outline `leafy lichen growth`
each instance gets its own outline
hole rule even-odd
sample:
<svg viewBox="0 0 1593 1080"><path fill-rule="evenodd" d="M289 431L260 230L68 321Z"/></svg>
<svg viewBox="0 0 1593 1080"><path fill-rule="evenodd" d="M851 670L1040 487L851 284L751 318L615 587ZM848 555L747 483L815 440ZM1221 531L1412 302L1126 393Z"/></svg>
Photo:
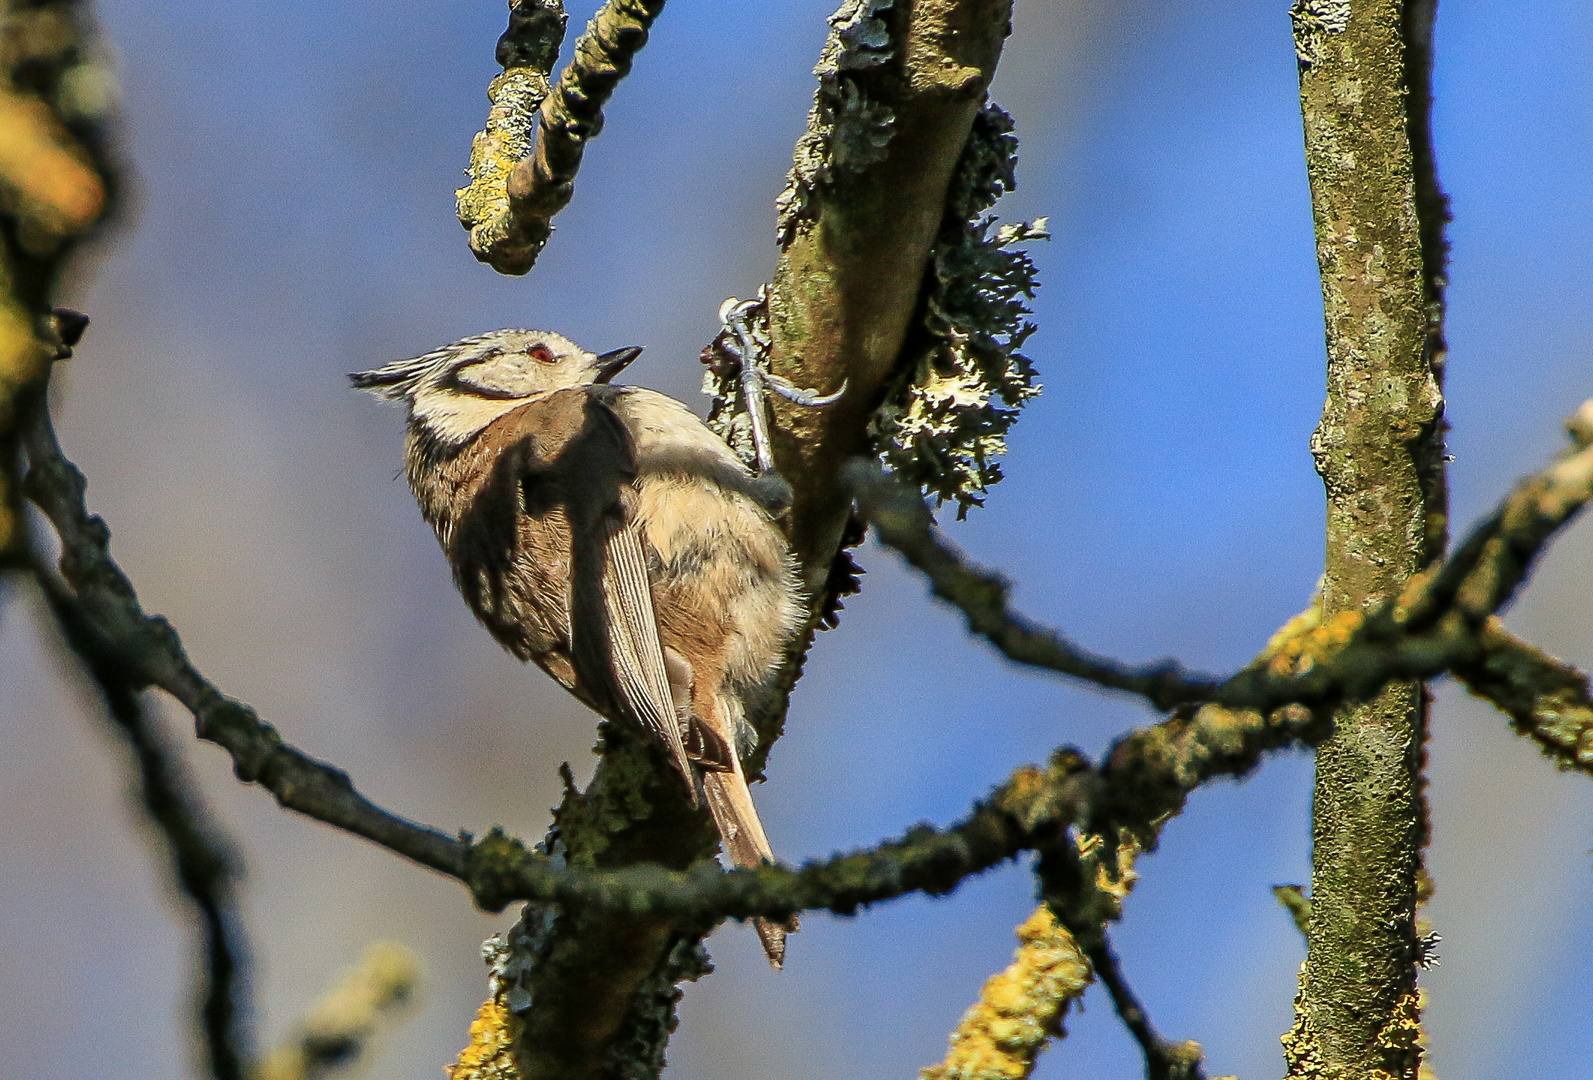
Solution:
<svg viewBox="0 0 1593 1080"><path fill-rule="evenodd" d="M1037 283L1035 266L1019 243L1047 238L1046 220L998 226L986 213L1002 193L1015 187L1016 141L1010 116L988 100L976 119L954 177L941 232L932 251L923 322L928 344L891 387L871 429L883 464L943 503L955 501L961 518L1002 475L995 459L1006 452L1005 437L1023 404L1040 392L1032 362L1019 350L1036 327L1025 318Z"/></svg>
<svg viewBox="0 0 1593 1080"><path fill-rule="evenodd" d="M895 113L888 106L871 98L861 76L886 66L893 57L890 29L886 19L896 0L846 0L828 21L832 29L813 72L819 83L804 135L798 141L786 188L777 198L778 240L783 246L816 217L812 202L815 193L842 174L860 172L884 159L894 129Z"/></svg>

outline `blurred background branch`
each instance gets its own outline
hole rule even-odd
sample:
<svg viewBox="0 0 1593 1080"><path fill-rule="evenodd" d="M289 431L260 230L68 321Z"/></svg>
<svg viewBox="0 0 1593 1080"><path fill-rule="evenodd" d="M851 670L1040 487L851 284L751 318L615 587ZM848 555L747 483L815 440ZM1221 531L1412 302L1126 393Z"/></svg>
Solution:
<svg viewBox="0 0 1593 1080"><path fill-rule="evenodd" d="M60 276L80 242L91 236L114 214L120 189L119 170L107 146L107 130L118 92L103 48L93 31L87 6L74 0L7 0L0 10L0 220L0 411L0 472L0 561L16 560L22 553L23 529L14 467L19 404L42 383L51 356L34 324L50 308Z"/></svg>
<svg viewBox="0 0 1593 1080"><path fill-rule="evenodd" d="M116 661L116 651L101 635L68 587L42 564L33 575L48 599L68 648L94 683L110 723L106 726L121 739L132 760L136 799L170 861L170 877L197 917L200 937L193 1003L206 1073L216 1080L245 1080L245 1064L252 1049L253 1010L247 982L248 952L235 887L240 874L232 844L224 835L183 766L180 753L168 743Z"/></svg>
<svg viewBox="0 0 1593 1080"><path fill-rule="evenodd" d="M271 1050L249 1072L249 1080L320 1080L368 1063L373 1041L411 1005L422 974L419 958L409 947L397 942L381 941L368 945L358 963L340 973L335 982L311 1008L294 1032Z"/></svg>

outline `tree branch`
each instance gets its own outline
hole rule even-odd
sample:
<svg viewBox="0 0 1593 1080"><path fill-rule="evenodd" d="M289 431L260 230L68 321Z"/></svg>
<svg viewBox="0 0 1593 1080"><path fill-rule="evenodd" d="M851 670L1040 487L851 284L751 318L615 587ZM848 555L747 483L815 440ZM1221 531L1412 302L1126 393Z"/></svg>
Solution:
<svg viewBox="0 0 1593 1080"><path fill-rule="evenodd" d="M1047 770L1021 769L962 822L946 830L916 829L892 844L792 870L774 867L725 873L708 863L680 872L649 865L602 870L562 864L495 830L473 843L399 818L358 795L345 773L286 744L246 706L228 698L192 669L170 624L143 613L130 583L108 555L108 529L84 509L82 474L62 457L41 401L27 423L28 491L61 535L63 576L76 593L77 607L126 687L163 687L195 714L199 733L231 754L239 778L268 787L282 805L364 838L463 882L483 908L495 911L516 900L542 901L710 924L720 918L786 917L795 911L822 908L843 913L914 891L946 893L964 877L991 867L1075 822L1106 814L1115 822L1149 822L1214 774L1242 775L1266 752L1319 738L1321 729L1308 710L1280 710L1269 718L1210 707L1134 734L1115 747L1099 776L1073 751L1061 751Z"/></svg>
<svg viewBox="0 0 1593 1080"><path fill-rule="evenodd" d="M0 437L0 564L23 558L26 542L15 470L19 408L49 374L51 326L47 315L58 278L80 242L94 234L117 209L120 195L119 171L106 143L113 95L82 94L81 87L105 85L109 50L101 47L85 2L64 0L51 4L6 4L0 15L0 172L5 208L0 218Z"/></svg>
<svg viewBox="0 0 1593 1080"><path fill-rule="evenodd" d="M930 252L945 219L951 182L998 62L1010 21L1011 0L918 0L912 4L849 0L830 18L833 30L815 71L821 81L807 130L798 144L788 189L781 195L780 256L768 297L771 371L799 385L829 394L846 384L840 402L818 409L775 400L773 438L777 467L793 486L792 539L810 595L818 601L845 528L850 499L838 476L844 463L863 449L870 419L902 357L924 285Z"/></svg>
<svg viewBox="0 0 1593 1080"><path fill-rule="evenodd" d="M607 0L576 43L573 57L550 92L539 98L532 93L521 94L511 105L529 135L529 111L536 108L539 132L534 149L507 169L501 157L494 160L490 175L504 177L503 203L493 197L491 216L483 220L461 192L460 219L471 231L471 250L500 273L517 275L529 272L552 232L551 219L569 203L586 143L600 133L603 123L602 109L647 39L649 28L664 6L664 0ZM558 39L563 39L563 13L560 5ZM548 67L541 68L544 87ZM555 54L558 42L550 36Z"/></svg>
<svg viewBox="0 0 1593 1080"><path fill-rule="evenodd" d="M1009 606L1010 584L1001 575L972 565L934 529L932 513L917 492L882 472L874 462L855 458L842 475L853 491L860 516L874 527L879 540L899 553L929 580L934 595L956 606L966 617L969 631L987 640L1012 662L1053 671L1102 687L1141 696L1162 712L1192 701L1210 700L1219 688L1217 679L1189 672L1173 660L1134 668L1077 646L1055 629L1039 625Z"/></svg>
<svg viewBox="0 0 1593 1080"><path fill-rule="evenodd" d="M1484 651L1478 659L1455 667L1453 674L1470 692L1491 702L1508 715L1517 732L1533 739L1561 768L1578 770L1593 776L1593 703L1586 674L1508 633L1496 619L1488 619L1480 633Z"/></svg>
<svg viewBox="0 0 1593 1080"><path fill-rule="evenodd" d="M1326 553L1321 602L1324 629L1398 602L1410 579L1442 556L1443 398L1432 363L1432 316L1410 125L1412 80L1427 70L1411 67L1405 0L1297 0L1291 11L1326 330L1326 403L1310 446L1327 495ZM1293 1027L1283 1038L1289 1077L1386 1075L1393 1080L1416 1080L1420 1059L1415 981L1417 881L1427 834L1422 788L1427 693L1419 681L1391 678L1382 689L1338 710L1333 735L1318 747L1313 805L1311 915ZM1472 627L1457 617L1460 643L1469 647ZM1500 589L1486 616L1504 602L1510 589Z"/></svg>
<svg viewBox="0 0 1593 1080"><path fill-rule="evenodd" d="M1147 1080L1204 1080L1203 1051L1199 1044L1191 1041L1171 1043L1159 1035L1144 1008L1122 974L1120 963L1103 930L1085 949L1097 977L1106 988L1118 1015L1141 1049L1145 1062Z"/></svg>
<svg viewBox="0 0 1593 1080"><path fill-rule="evenodd" d="M520 254L525 241L511 207L507 186L511 171L533 150L537 112L550 91L550 76L564 38L567 20L561 0L515 0L510 9L508 28L498 41L495 57L504 70L488 86L490 105L484 129L472 140L468 171L471 183L456 192L457 217L470 232L470 247L478 259L492 263L494 256L511 258Z"/></svg>
<svg viewBox="0 0 1593 1080"><path fill-rule="evenodd" d="M1430 679L1457 665L1476 665L1496 640L1481 633L1486 621L1509 602L1553 537L1593 499L1593 403L1590 399L1567 423L1574 445L1546 469L1519 482L1492 515L1482 520L1448 560L1434 570L1414 577L1396 599L1365 614L1349 610L1294 634L1284 650L1270 651L1227 680L1185 670L1173 660L1137 668L1094 654L1008 607L1008 584L997 574L975 566L935 531L929 511L917 494L883 475L869 462L848 469L860 512L876 529L877 535L929 578L934 593L962 610L971 629L1015 662L1055 671L1101 687L1136 694L1161 710L1208 702L1243 710L1272 710L1294 702L1317 708L1370 698L1392 679Z"/></svg>
<svg viewBox="0 0 1593 1080"><path fill-rule="evenodd" d="M195 999L199 1035L209 1076L217 1080L243 1080L249 1046L248 1027L251 1012L244 975L247 951L233 887L237 871L230 843L223 837L179 761L114 663L114 655L67 587L41 566L34 571L69 647L98 689L113 732L126 744L136 769L135 790L144 815L160 835L170 859L171 877L199 920L201 944Z"/></svg>
<svg viewBox="0 0 1593 1080"><path fill-rule="evenodd" d="M467 862L468 843L390 814L357 793L345 772L318 761L284 742L275 729L259 720L253 709L222 694L190 664L175 630L161 617L144 615L132 585L108 554L109 531L99 518L88 515L84 502L86 483L81 472L62 456L41 392L28 406L22 434L29 465L23 488L54 526L62 545L60 572L77 597L75 610L92 631L103 669L116 671L118 683L131 692L155 685L173 696L195 716L197 736L221 746L232 759L238 779L267 787L283 806L368 839L425 866L458 878Z"/></svg>

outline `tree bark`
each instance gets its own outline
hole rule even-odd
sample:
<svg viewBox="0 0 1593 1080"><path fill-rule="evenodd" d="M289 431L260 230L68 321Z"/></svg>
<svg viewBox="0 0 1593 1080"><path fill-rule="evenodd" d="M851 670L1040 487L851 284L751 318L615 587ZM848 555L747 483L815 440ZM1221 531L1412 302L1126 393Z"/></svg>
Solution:
<svg viewBox="0 0 1593 1080"><path fill-rule="evenodd" d="M1323 614L1366 610L1395 597L1406 579L1440 554L1441 486L1432 482L1443 403L1431 361L1428 296L1408 114L1404 5L1398 0L1300 0L1293 10L1306 148L1326 320L1328 398L1311 447L1327 493L1326 562L1321 601ZM1295 1024L1284 1040L1290 1077L1416 1077L1420 1063L1415 908L1425 826L1421 766L1427 701L1421 683L1392 683L1375 700L1337 713L1335 733L1318 749L1313 815L1313 870L1307 958L1302 969Z"/></svg>

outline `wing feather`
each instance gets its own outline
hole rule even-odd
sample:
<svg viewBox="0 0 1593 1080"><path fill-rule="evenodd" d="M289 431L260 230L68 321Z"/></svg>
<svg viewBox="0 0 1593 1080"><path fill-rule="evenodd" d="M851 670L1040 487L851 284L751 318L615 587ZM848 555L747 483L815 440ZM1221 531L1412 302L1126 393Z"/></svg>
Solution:
<svg viewBox="0 0 1593 1080"><path fill-rule="evenodd" d="M614 523L606 544L602 583L604 607L609 630L608 655L616 689L627 711L661 743L695 795L693 772L683 741L681 726L670 690L653 603L650 576L641 537L636 526L628 521Z"/></svg>

